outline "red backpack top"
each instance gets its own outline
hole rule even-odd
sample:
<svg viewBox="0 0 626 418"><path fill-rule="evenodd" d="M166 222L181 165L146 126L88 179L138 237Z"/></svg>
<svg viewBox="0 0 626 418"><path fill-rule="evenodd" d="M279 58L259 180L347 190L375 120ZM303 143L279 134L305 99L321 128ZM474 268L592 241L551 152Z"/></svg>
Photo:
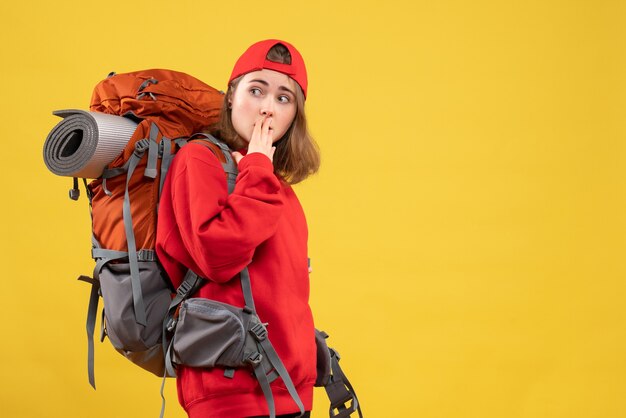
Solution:
<svg viewBox="0 0 626 418"><path fill-rule="evenodd" d="M135 152L139 141L149 139L146 152L152 157L162 155L165 148L169 148L170 155L177 151L177 144L170 141L189 137L195 133L205 131L219 119L224 94L193 77L183 73L169 70L157 69L120 74L112 74L95 86L89 110L128 117L141 122L121 154L109 164L102 178L96 180L89 185L92 196L94 236L102 248L121 251L127 251L127 241L121 209L125 191L126 176L120 175L109 177L124 166ZM142 158L136 166L128 188L137 250L154 248L156 232L156 209L160 190L168 164L163 165L161 158ZM168 137L170 144L162 143L162 137ZM159 132L150 128L154 122Z"/></svg>
<svg viewBox="0 0 626 418"><path fill-rule="evenodd" d="M141 118L149 118L158 125L163 135L169 138L176 138L190 135L203 130L218 120L223 99L223 93L195 78L184 73L170 70L155 69L119 74L111 73L107 78L96 85L91 99L90 110L117 115L133 114Z"/></svg>

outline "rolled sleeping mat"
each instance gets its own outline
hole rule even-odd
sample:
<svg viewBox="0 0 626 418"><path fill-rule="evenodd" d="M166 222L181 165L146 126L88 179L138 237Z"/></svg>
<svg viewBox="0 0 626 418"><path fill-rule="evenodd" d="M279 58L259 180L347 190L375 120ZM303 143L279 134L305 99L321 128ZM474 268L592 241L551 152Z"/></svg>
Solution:
<svg viewBox="0 0 626 418"><path fill-rule="evenodd" d="M96 112L69 109L56 111L52 113L63 118L49 133L45 142L43 151L45 164L52 173L63 176L95 179L100 177L105 167L121 153L136 129L137 124L131 120L125 117Z"/></svg>

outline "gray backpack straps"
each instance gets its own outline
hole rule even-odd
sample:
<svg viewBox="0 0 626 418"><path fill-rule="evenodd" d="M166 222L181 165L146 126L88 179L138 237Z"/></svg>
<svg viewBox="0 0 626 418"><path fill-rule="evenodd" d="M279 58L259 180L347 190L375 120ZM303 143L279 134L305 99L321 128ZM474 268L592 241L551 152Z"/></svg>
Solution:
<svg viewBox="0 0 626 418"><path fill-rule="evenodd" d="M270 386L271 381L275 380L279 375L292 398L298 407L301 415L304 414L304 407L290 376L271 343L268 338L266 326L260 322L249 330L256 341L258 351L261 355L255 359L250 359L249 362L252 366L268 404L270 414L270 418L275 418L275 409L273 395ZM248 268L247 267L239 274L246 306L244 312L249 310L251 314L256 314L251 287ZM277 372L272 374L272 371Z"/></svg>
<svg viewBox="0 0 626 418"><path fill-rule="evenodd" d="M154 179L157 175L157 161L159 157L159 146L157 141L159 130L155 123L151 123L149 138L149 144L147 165L144 172L144 176Z"/></svg>
<svg viewBox="0 0 626 418"><path fill-rule="evenodd" d="M165 178L173 157L171 150L172 146L172 141L163 138L160 144L159 153L162 157L161 167L161 171L159 189L159 200L161 195Z"/></svg>
<svg viewBox="0 0 626 418"><path fill-rule="evenodd" d="M226 144L218 140L210 134L204 133L199 133L193 135L189 140L195 139L199 139L202 141L206 140L214 144L220 148L227 162L222 163L223 168L227 175L228 193L230 194L234 190L236 178L238 174L237 166L233 158L232 159L231 151Z"/></svg>
<svg viewBox="0 0 626 418"><path fill-rule="evenodd" d="M291 379L288 372L277 354L268 338L266 330L264 326L262 333L253 332L253 336L257 339L258 348L281 378L290 395L298 407L301 415L305 413L303 404ZM265 362L261 360L258 364L253 364L255 376L257 377L269 406L270 418L274 418L276 415L272 393L269 385L274 379L270 378L272 369L265 366Z"/></svg>
<svg viewBox="0 0 626 418"><path fill-rule="evenodd" d="M134 171L146 152L148 153L147 165L144 174L147 177L154 179L157 175L157 161L159 157L159 147L157 140L159 129L155 123L151 123L149 138L139 140L135 145L135 150L125 166L120 169L126 170L126 183L123 204L123 217L128 251L126 255L128 258L130 266L133 301L136 323L147 326L146 310L139 278L139 269L138 265L139 259L137 251L130 205L129 185ZM117 172L106 173L104 176L109 176L121 174ZM162 175L164 169L167 170L169 163L162 167ZM168 142L170 141L163 137L162 143ZM168 152L168 159L171 154Z"/></svg>
<svg viewBox="0 0 626 418"><path fill-rule="evenodd" d="M127 256L129 261L130 267L133 301L136 323L147 326L146 311L139 278L139 269L138 265L139 259L137 251L130 205L129 185L134 171L146 152L148 152L148 158L147 165L144 175L150 178L156 178L157 174L157 161L159 155L157 139L159 131L156 123L151 123L149 138L139 140L135 145L135 150L125 166L126 168L126 181L124 198L123 203L123 214L124 226L127 243ZM164 142L168 142L164 137Z"/></svg>
<svg viewBox="0 0 626 418"><path fill-rule="evenodd" d="M240 273L240 280L242 288L244 299L245 305L251 312L256 314L256 309L253 298L252 294L250 278L249 271L246 266Z"/></svg>
<svg viewBox="0 0 626 418"><path fill-rule="evenodd" d="M95 389L94 355L95 351L94 342L94 334L98 303L100 295L100 286L97 278L92 278L87 276L81 275L78 280L84 281L92 285L89 301L86 327L88 342L88 377L90 385Z"/></svg>
<svg viewBox="0 0 626 418"><path fill-rule="evenodd" d="M130 203L130 197L128 188L133 173L140 160L149 148L152 141L147 139L142 139L135 144L135 150L129 161L123 206L123 214L124 224L127 241L128 258L130 266L133 300L136 323L143 325L147 325L146 314L139 278L138 257L137 259L136 245L133 226ZM152 123L151 131L156 125Z"/></svg>

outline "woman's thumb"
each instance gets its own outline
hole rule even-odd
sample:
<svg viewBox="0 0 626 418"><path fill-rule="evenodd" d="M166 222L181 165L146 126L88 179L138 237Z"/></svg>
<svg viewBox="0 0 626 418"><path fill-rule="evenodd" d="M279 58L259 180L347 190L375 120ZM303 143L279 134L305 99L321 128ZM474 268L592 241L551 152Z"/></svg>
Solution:
<svg viewBox="0 0 626 418"><path fill-rule="evenodd" d="M236 164L238 165L240 161L243 157L244 156L240 153L236 151L232 152L231 153L231 154L235 160Z"/></svg>

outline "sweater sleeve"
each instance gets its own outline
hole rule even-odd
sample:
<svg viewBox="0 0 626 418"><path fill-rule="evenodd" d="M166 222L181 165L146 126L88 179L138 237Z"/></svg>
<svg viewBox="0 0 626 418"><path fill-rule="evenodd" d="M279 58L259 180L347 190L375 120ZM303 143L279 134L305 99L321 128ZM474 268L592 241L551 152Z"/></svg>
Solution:
<svg viewBox="0 0 626 418"><path fill-rule="evenodd" d="M280 182L273 172L273 167L269 158L263 154L255 153L245 156L239 163L239 173L234 191L228 196L225 174L221 164L215 155L205 147L195 144L189 144L180 151L176 161L179 165L172 180L172 195L173 211L185 248L200 270L198 274L217 282L225 282L233 277L250 263L256 247L275 233L282 210L282 202L279 192L281 187Z"/></svg>

